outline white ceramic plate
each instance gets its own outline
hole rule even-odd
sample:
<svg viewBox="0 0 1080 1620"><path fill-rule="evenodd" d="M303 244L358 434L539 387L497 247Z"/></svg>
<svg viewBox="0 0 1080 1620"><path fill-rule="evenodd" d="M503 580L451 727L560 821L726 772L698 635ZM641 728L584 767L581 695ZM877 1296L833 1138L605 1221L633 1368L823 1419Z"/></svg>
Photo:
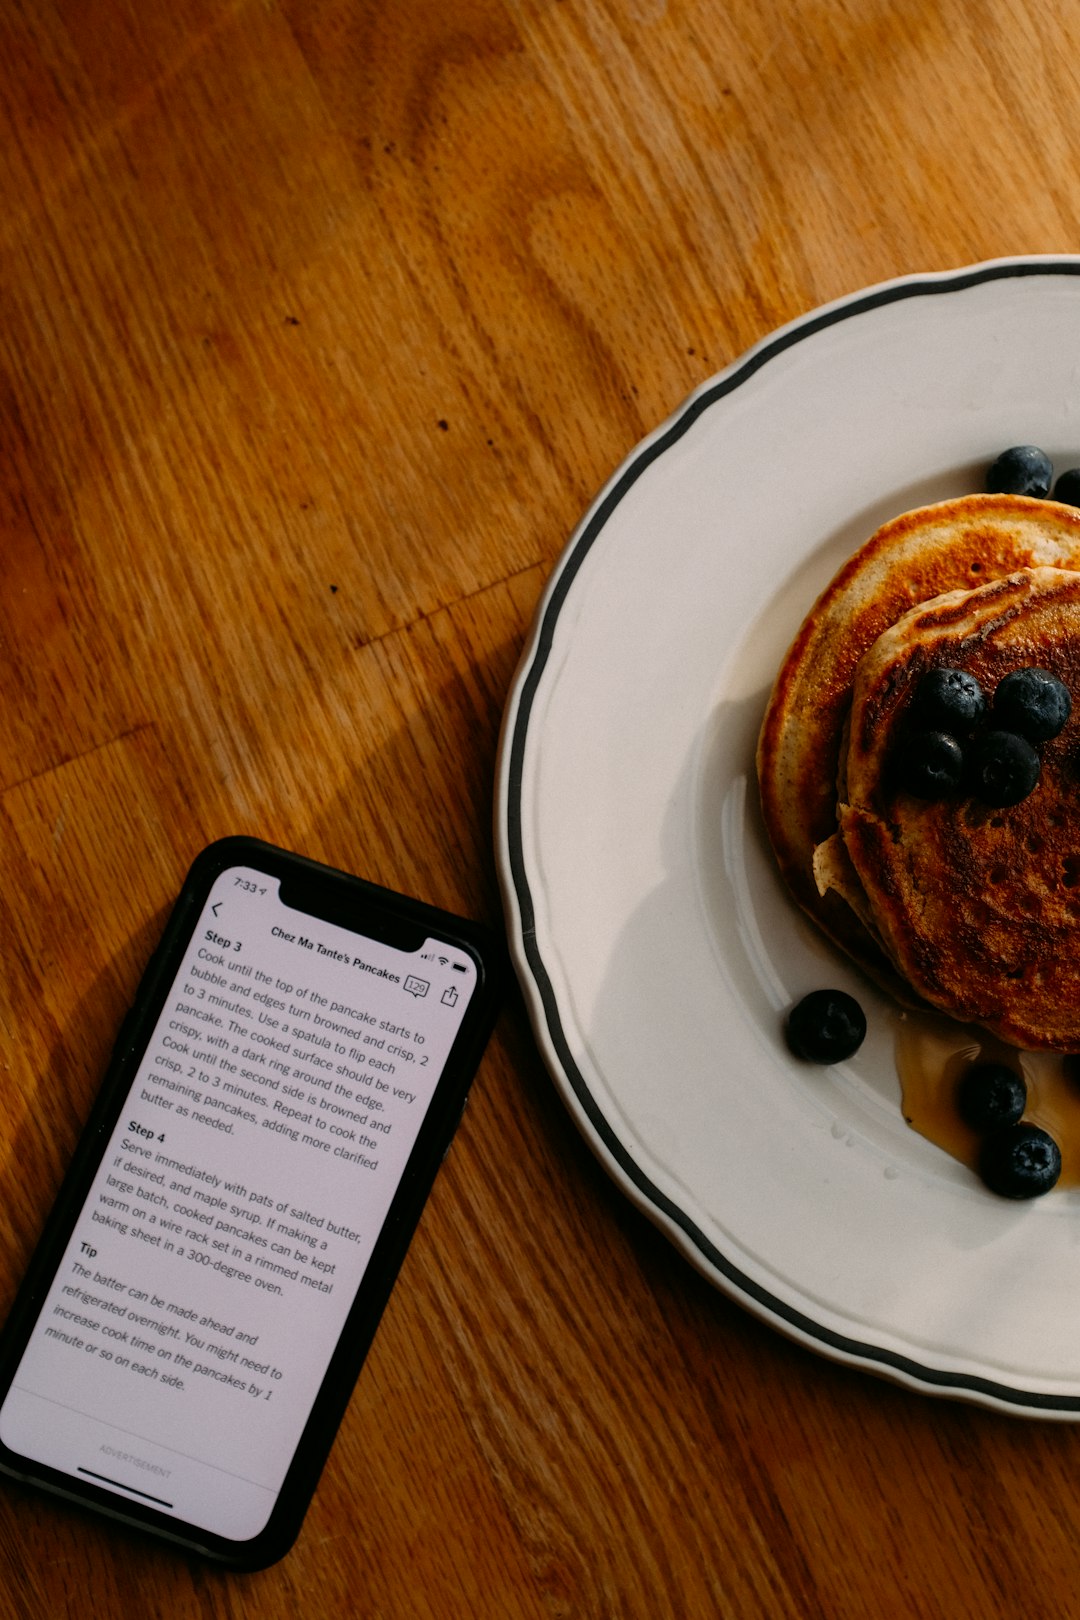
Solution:
<svg viewBox="0 0 1080 1620"><path fill-rule="evenodd" d="M543 1053L571 1113L612 1176L708 1278L766 1320L820 1352L918 1388L1034 1415L1080 1417L1080 1192L1065 1191L1019 1206L986 1193L973 1175L903 1124L894 1054L897 1012L842 963L785 896L759 824L753 769L755 738L775 670L804 613L844 558L887 517L924 502L980 489L988 462L1007 444L1039 443L1061 467L1080 463L1080 258L1003 261L887 283L813 312L772 335L699 391L631 455L602 492L564 552L541 605L506 710L497 795L500 866L512 951ZM867 1008L871 1035L851 1062L823 1071L795 1063L783 1047L782 1014L802 993L825 984L851 988Z"/></svg>

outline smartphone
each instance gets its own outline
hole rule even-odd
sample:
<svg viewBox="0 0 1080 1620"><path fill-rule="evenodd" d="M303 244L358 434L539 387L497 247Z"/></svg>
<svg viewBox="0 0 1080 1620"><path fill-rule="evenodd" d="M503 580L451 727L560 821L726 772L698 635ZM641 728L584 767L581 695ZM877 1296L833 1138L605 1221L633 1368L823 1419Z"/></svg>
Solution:
<svg viewBox="0 0 1080 1620"><path fill-rule="evenodd" d="M132 1523L232 1569L259 1569L283 1556L295 1537L440 1162L446 1153L495 1017L502 976L502 947L483 927L253 839L236 837L214 843L196 858L120 1033L103 1087L0 1340L0 1470Z"/></svg>

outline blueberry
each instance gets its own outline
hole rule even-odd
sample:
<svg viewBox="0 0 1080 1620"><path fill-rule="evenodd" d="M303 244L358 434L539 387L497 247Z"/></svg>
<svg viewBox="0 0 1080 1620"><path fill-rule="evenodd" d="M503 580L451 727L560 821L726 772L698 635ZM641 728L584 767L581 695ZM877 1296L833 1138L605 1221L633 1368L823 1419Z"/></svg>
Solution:
<svg viewBox="0 0 1080 1620"><path fill-rule="evenodd" d="M864 1039L867 1027L865 1014L856 999L845 992L837 990L818 990L808 994L791 1009L786 1024L786 1038L790 1049L798 1057L814 1063L829 1064L844 1060L856 1051Z"/></svg>
<svg viewBox="0 0 1080 1620"><path fill-rule="evenodd" d="M1017 1123L1023 1115L1027 1100L1027 1088L1022 1075L1003 1064L992 1061L973 1064L962 1077L957 1090L957 1109L964 1122L978 1131L996 1130Z"/></svg>
<svg viewBox="0 0 1080 1620"><path fill-rule="evenodd" d="M1061 732L1071 713L1072 701L1068 688L1049 671L1036 667L1027 667L1011 672L1002 679L995 690L993 702L993 716L1002 726L1034 743L1050 740Z"/></svg>
<svg viewBox="0 0 1080 1620"><path fill-rule="evenodd" d="M1038 754L1029 742L1014 733L1003 730L989 730L977 738L968 751L968 773L973 794L989 807L1002 808L1018 803L1029 795L1038 782L1041 768Z"/></svg>
<svg viewBox="0 0 1080 1620"><path fill-rule="evenodd" d="M912 719L927 728L957 734L970 731L983 715L987 706L986 697L976 678L964 670L946 667L928 670L918 681L911 711Z"/></svg>
<svg viewBox="0 0 1080 1620"><path fill-rule="evenodd" d="M955 738L943 730L915 731L904 737L897 747L892 763L895 786L919 798L930 800L944 797L958 788L963 780L965 767L964 752Z"/></svg>
<svg viewBox="0 0 1080 1620"><path fill-rule="evenodd" d="M986 480L987 493L1005 493L1043 498L1049 493L1053 477L1053 467L1050 458L1037 446L1026 445L1012 447L1003 451L989 469Z"/></svg>
<svg viewBox="0 0 1080 1620"><path fill-rule="evenodd" d="M980 1175L989 1189L1006 1198L1023 1199L1039 1196L1051 1190L1058 1180L1061 1172L1061 1157L1058 1145L1048 1133L1036 1125L1016 1123L994 1133L986 1140L979 1164Z"/></svg>
<svg viewBox="0 0 1080 1620"><path fill-rule="evenodd" d="M1065 470L1059 477L1053 491L1053 498L1062 503L1075 506L1080 506L1080 466Z"/></svg>

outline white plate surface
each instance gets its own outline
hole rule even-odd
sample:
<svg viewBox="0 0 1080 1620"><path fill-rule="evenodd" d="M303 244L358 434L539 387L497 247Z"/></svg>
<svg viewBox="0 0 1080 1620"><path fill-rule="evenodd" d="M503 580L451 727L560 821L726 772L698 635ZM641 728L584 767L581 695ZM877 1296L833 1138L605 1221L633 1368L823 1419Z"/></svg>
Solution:
<svg viewBox="0 0 1080 1620"><path fill-rule="evenodd" d="M1080 1191L1062 1191L1027 1205L994 1199L968 1171L903 1124L894 1051L897 1014L819 938L782 891L760 824L753 770L755 738L775 671L804 613L847 555L885 519L913 505L978 489L996 451L1018 442L1041 444L1061 467L1080 463L1080 258L997 261L954 273L906 278L861 292L791 323L708 383L630 456L595 502L563 554L538 612L505 715L497 802L500 866L512 951L543 1054L570 1111L610 1174L707 1277L758 1315L820 1352L920 1388L1037 1416L1080 1417ZM823 1071L795 1063L782 1044L782 1014L805 991L827 984L850 988L867 1008L871 1035L851 1062Z"/></svg>

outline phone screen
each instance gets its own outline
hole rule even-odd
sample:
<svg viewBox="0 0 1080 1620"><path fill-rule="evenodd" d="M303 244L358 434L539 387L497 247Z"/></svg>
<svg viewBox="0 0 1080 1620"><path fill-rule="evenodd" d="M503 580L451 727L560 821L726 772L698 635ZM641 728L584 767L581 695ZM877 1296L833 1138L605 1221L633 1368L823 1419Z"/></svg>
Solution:
<svg viewBox="0 0 1080 1620"><path fill-rule="evenodd" d="M246 1542L266 1527L454 1041L477 988L478 967L466 948L433 937L409 951L283 903L280 877L243 863L222 870L210 888L0 1410L0 1439L13 1453L219 1536Z"/></svg>

